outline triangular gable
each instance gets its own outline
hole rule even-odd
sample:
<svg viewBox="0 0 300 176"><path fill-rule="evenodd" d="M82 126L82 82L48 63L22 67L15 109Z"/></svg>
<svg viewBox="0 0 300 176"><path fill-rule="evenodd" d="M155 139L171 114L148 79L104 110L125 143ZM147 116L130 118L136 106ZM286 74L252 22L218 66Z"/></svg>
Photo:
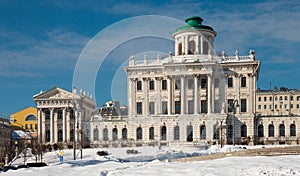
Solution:
<svg viewBox="0 0 300 176"><path fill-rule="evenodd" d="M65 90L58 87L55 87L45 92L43 92L34 96L33 98L36 99L50 99L67 98L74 98L74 94L70 92Z"/></svg>

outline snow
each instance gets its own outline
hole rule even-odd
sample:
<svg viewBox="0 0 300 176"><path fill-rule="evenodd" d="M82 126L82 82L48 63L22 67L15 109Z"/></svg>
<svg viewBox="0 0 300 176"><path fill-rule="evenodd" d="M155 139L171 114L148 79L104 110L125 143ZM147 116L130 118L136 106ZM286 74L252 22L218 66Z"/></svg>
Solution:
<svg viewBox="0 0 300 176"><path fill-rule="evenodd" d="M83 149L83 159L73 160L73 150L64 150L64 162L60 163L58 156L59 151L49 152L44 155L44 160L48 165L47 167L35 168L26 168L15 170L9 170L0 174L2 176L53 176L72 176L76 175L101 176L116 176L123 175L127 176L146 175L172 175L176 176L183 175L199 175L222 176L235 175L280 176L300 175L299 155L274 156L242 157L228 157L220 159L188 162L171 162L171 159L176 158L205 155L231 151L242 150L240 146L225 146L223 149L218 146L212 146L206 150L185 152L167 147L160 148L156 147L117 148L105 148ZM99 156L95 153L101 150L108 151L110 155L106 156ZM138 150L139 154L126 154L128 149ZM19 157L14 164L22 164L25 160ZM31 156L27 162L34 162L35 158ZM77 150L77 157L80 157L79 150ZM262 146L255 146L251 148L258 148Z"/></svg>

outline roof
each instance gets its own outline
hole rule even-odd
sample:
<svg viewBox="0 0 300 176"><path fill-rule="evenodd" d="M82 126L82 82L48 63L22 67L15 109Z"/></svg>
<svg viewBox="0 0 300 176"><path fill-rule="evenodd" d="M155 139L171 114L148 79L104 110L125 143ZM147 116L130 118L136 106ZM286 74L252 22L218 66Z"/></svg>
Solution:
<svg viewBox="0 0 300 176"><path fill-rule="evenodd" d="M185 20L186 24L186 25L180 27L175 30L175 34L177 32L188 30L209 30L215 33L216 33L213 28L209 26L203 25L202 24L203 19L201 17L195 16L191 16L193 17L190 17Z"/></svg>

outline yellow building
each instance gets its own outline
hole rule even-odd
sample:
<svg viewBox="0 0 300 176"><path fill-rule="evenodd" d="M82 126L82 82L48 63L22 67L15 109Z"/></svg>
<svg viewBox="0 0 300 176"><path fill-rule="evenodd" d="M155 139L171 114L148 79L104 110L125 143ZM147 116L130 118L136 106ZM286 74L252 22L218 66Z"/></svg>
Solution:
<svg viewBox="0 0 300 176"><path fill-rule="evenodd" d="M29 107L13 114L12 113L10 117L11 125L12 129L17 130L22 130L30 132L31 136L33 137L37 137L37 133L38 129L37 124L37 109L33 107Z"/></svg>

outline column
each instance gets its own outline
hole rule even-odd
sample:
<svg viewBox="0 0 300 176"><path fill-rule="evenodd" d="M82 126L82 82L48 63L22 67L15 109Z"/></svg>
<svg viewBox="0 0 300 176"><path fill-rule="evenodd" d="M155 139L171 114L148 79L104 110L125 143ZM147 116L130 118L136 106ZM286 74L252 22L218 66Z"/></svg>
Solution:
<svg viewBox="0 0 300 176"><path fill-rule="evenodd" d="M161 81L162 79L158 77L156 78L155 87L156 94L155 109L155 115L160 114L161 114L161 102L162 104L161 97Z"/></svg>
<svg viewBox="0 0 300 176"><path fill-rule="evenodd" d="M57 109L52 112L54 112L53 115L53 122L54 120L53 125L54 123L53 127L54 125L53 132L53 139L54 143L58 142L58 109Z"/></svg>
<svg viewBox="0 0 300 176"><path fill-rule="evenodd" d="M188 36L186 36L185 39L186 46L185 47L185 53L187 56L189 48Z"/></svg>
<svg viewBox="0 0 300 176"><path fill-rule="evenodd" d="M215 86L214 82L215 84L215 80L211 78L212 79L211 82L211 112L214 113L214 105L215 101L214 103L215 99Z"/></svg>
<svg viewBox="0 0 300 176"><path fill-rule="evenodd" d="M181 91L180 89L181 95L181 102L180 100L181 104L181 115L184 115L186 113L185 108L186 110L185 105L185 101L186 103L185 96L185 76L181 76Z"/></svg>
<svg viewBox="0 0 300 176"><path fill-rule="evenodd" d="M172 113L172 100L173 102L172 97L172 79L170 78L169 77L167 81L168 85L168 115L171 115Z"/></svg>
<svg viewBox="0 0 300 176"><path fill-rule="evenodd" d="M77 131L78 129L78 111L76 108L75 113L75 122L74 120L75 126L74 132L75 134L75 139L74 139L77 143L78 139Z"/></svg>
<svg viewBox="0 0 300 176"><path fill-rule="evenodd" d="M41 109L38 109L38 125L37 123L38 127L38 142L41 143L42 141L42 121L41 123L42 119Z"/></svg>
<svg viewBox="0 0 300 176"><path fill-rule="evenodd" d="M249 89L248 89L250 93L248 103L246 104L250 107L246 110L251 114L253 114L253 76L252 78L251 74L248 74Z"/></svg>
<svg viewBox="0 0 300 176"><path fill-rule="evenodd" d="M66 108L63 108L63 142L66 142Z"/></svg>
<svg viewBox="0 0 300 176"><path fill-rule="evenodd" d="M136 87L135 86L136 84L135 83L136 79L134 78L130 78L129 80L128 93L129 91L128 99L129 103L128 101L129 109L129 117L133 117L132 116L136 115L135 96Z"/></svg>
<svg viewBox="0 0 300 176"><path fill-rule="evenodd" d="M44 143L45 143L46 136L45 135L46 127L45 123L46 125L45 118L45 114L41 108L41 142Z"/></svg>
<svg viewBox="0 0 300 176"><path fill-rule="evenodd" d="M143 91L144 95L142 96L144 96L143 103L143 115L149 115L149 90L148 92L149 88L148 84L149 78L143 78Z"/></svg>
<svg viewBox="0 0 300 176"><path fill-rule="evenodd" d="M238 101L239 106L241 106L240 97L240 81L239 77L240 79L239 75L235 75L236 77L236 84L235 89L236 87L235 92L236 90L236 96L238 97L234 98ZM242 108L238 107L240 108L236 108L236 114L239 114L240 113L240 109Z"/></svg>
<svg viewBox="0 0 300 176"><path fill-rule="evenodd" d="M196 75L194 75L194 114L199 114L199 109L198 109L199 107L198 102L199 104L199 99L198 101L199 95L199 91L198 87L199 89L198 82L198 76Z"/></svg>
<svg viewBox="0 0 300 176"><path fill-rule="evenodd" d="M200 39L200 36L196 36L196 53L199 54L200 52L200 48L201 44L199 43Z"/></svg>
<svg viewBox="0 0 300 176"><path fill-rule="evenodd" d="M200 54L203 54L203 36L201 34L200 41Z"/></svg>
<svg viewBox="0 0 300 176"><path fill-rule="evenodd" d="M54 118L53 120L53 108L51 108L50 111L50 143L53 143L53 128L54 130L53 122Z"/></svg>
<svg viewBox="0 0 300 176"><path fill-rule="evenodd" d="M70 112L69 110L66 116L66 139L67 141L65 142L69 142L70 141L70 137L71 125L70 116Z"/></svg>
<svg viewBox="0 0 300 176"><path fill-rule="evenodd" d="M211 81L212 83L211 78L211 74L207 74L207 113L210 114L211 112L211 98L212 100L211 95L212 87L211 83L212 85Z"/></svg>

